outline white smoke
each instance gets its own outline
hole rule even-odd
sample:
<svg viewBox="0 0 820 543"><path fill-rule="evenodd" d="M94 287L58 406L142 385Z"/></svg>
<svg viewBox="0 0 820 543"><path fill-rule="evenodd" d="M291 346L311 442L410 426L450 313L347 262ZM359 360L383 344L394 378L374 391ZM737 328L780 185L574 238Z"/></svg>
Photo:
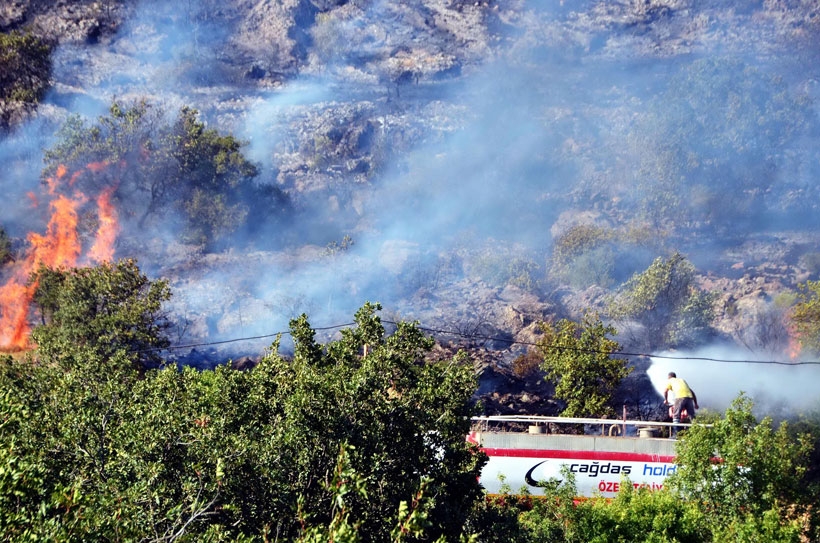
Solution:
<svg viewBox="0 0 820 543"><path fill-rule="evenodd" d="M302 203L311 207L287 225L292 256L209 260L210 272L181 278L173 285L177 313L197 322L190 326L191 336L220 339L259 335L284 329L289 318L306 311L316 326L344 323L364 301L381 301L387 309L409 314L414 291L440 291L470 271L451 264L467 248L521 247L526 259L543 267L551 252L551 230L563 213L612 206L615 200L606 187L633 180L637 162L630 149L630 136L667 78L691 60L688 55L647 56L644 31L609 21L642 20L622 3L533 1L510 31L508 44L479 65L470 54L463 59L464 76L409 84L401 99L387 105L387 87L379 87L363 58L386 45L363 34L364 23L388 18L390 7L401 8L401 2L367 2L367 16L338 20L338 50L325 69L318 62L275 89L263 91L231 76L221 55L237 52L231 43L233 29L208 13L207 3L164 4L155 0L142 2L108 42L60 47L56 55L55 89L45 106L92 118L104 113L111 100L146 96L169 107L185 104L198 108L209 127L247 139L246 155L263 166L259 182L278 182L279 173L300 162L298 140L287 146L294 134L310 141L313 125L299 125L303 110L322 110L360 111L391 151L394 139L400 149L365 181L339 180L341 197L304 192ZM707 408L724 409L739 391L790 402L815 397L807 388L818 368L658 360L652 369L662 381L670 368L691 382ZM42 220L34 225L25 194L37 184L43 149L49 149L53 140L30 124L21 130L27 137L0 143L0 157L7 166L0 179L6 191L0 214L13 237L42 229ZM122 232L123 257L131 247L146 247L139 265L152 275L179 277L189 263L146 248L174 236L155 229ZM788 79L795 59L766 52L767 69ZM356 245L331 259L321 257L321 247L350 233ZM806 165L816 164L816 146L809 140L803 148L777 150L780 155L803 158ZM618 254L619 279L644 268L642 257ZM694 12L644 24L647 30L662 35L678 17L697 16ZM397 37L418 35L412 20L393 17ZM717 247L698 246L689 253L693 262L712 261ZM677 48L697 37L687 24L684 39L661 41ZM283 235L276 223L259 238L259 245ZM700 42L704 55L719 54L722 47ZM805 166L806 184L814 183L813 166ZM235 240L241 251L258 240ZM312 188L307 176L298 190ZM424 128L424 137L410 137ZM799 75L812 70L800 65Z"/></svg>
<svg viewBox="0 0 820 543"><path fill-rule="evenodd" d="M693 351L661 353L653 358L647 374L658 393L663 395L668 373L673 370L678 377L685 379L697 396L700 408L723 412L741 392L753 400L756 414L760 416L789 416L820 408L820 400L817 393L817 384L820 380L820 363L778 363L761 358L757 359L731 348L713 346Z"/></svg>

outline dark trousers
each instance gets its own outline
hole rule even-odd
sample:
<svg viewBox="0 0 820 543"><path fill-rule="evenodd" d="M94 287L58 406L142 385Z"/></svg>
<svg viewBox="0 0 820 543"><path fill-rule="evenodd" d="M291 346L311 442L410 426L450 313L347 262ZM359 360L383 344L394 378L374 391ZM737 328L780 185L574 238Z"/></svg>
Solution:
<svg viewBox="0 0 820 543"><path fill-rule="evenodd" d="M693 398L689 397L683 397L681 398L676 398L673 407L673 422L677 423L680 422L681 414L685 409L690 419L695 418L695 407Z"/></svg>

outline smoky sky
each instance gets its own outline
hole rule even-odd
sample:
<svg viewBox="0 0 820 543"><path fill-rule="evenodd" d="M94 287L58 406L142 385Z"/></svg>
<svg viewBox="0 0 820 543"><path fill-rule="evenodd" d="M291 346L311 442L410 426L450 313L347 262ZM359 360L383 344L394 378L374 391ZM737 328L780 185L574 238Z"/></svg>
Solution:
<svg viewBox="0 0 820 543"><path fill-rule="evenodd" d="M67 45L56 52L55 89L42 110L52 122L72 113L92 119L103 114L112 100L146 97L176 108L187 103L199 109L208 126L247 140L246 155L263 167L259 182L274 183L289 151L297 150L295 125L303 114L357 104L368 114L378 140L389 146L394 127L412 125L427 132L403 149L386 148L384 161L368 180L337 179L342 196L321 192L304 196L287 227L259 228L262 237L289 236L282 253L219 259L210 255L184 271L155 241L173 239L174 231L124 231L122 245L139 253L140 265L154 276L172 278L174 313L187 322L190 337L216 340L265 334L285 329L289 319L307 311L315 327L346 322L364 301L378 301L399 315L419 315L412 296L421 288L436 291L462 279L470 266L447 263L485 250L507 259L510 253L532 262L541 281L546 278L557 222L566 213L591 212L603 226L617 230L638 220L659 233L670 215L707 230L708 242L682 248L695 264L713 262L721 249L772 227L804 228L816 219L817 128L813 86L817 69L810 55L797 67L791 38L764 24L750 3L721 3L720 9L697 2L681 3L685 9L637 13L628 2L535 2L522 9L513 21L497 20L498 45L481 62L467 61L460 76L411 84L397 96L375 78L346 79L351 69L368 70L362 59L374 54L372 41L339 39L347 46L274 88L257 90L228 69L223 56L231 47L231 28L191 1L178 10L153 2L141 4L111 40L92 45ZM8 195L3 204L2 222L15 236L38 227L24 209L25 193L38 188L42 154L54 140L36 119L0 145L0 156L12 165L1 173ZM622 247L617 260L622 279L645 267L649 258L636 247ZM339 28L341 32L363 32L367 21L388 15L387 2L374 2L367 13ZM226 245L236 251L251 251L267 240L242 238ZM324 247L346 237L356 242L345 250L329 251Z"/></svg>

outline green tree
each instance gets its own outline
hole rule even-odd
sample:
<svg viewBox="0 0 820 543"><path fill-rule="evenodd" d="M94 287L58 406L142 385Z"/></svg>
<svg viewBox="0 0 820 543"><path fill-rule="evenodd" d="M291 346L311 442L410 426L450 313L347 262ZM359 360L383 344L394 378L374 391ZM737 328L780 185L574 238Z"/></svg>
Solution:
<svg viewBox="0 0 820 543"><path fill-rule="evenodd" d="M283 476L296 477L315 518L326 521L330 508L319 493L325 466L332 464L342 440L353 447L350 457L351 467L368 478L367 500L353 495L349 507L352 515L369 527L362 540L383 540L392 528L391 519L400 502L415 493L420 478L425 478L428 495L435 496L435 504L429 512L430 537L459 535L475 500L482 494L476 480L484 457L463 443L469 428L469 416L475 412L470 399L476 385L474 376L462 354L453 360L426 364L424 357L434 345L432 339L425 337L415 325L401 322L389 338L375 312L380 306L367 303L356 315L357 328L342 330L342 339L323 347L318 345L304 315L292 322L291 327L296 347L292 361L272 360L282 372L282 416L276 427L283 457L291 460L280 467Z"/></svg>
<svg viewBox="0 0 820 543"><path fill-rule="evenodd" d="M709 425L696 425L689 428L679 442L676 453L678 469L667 483L685 498L701 505L716 534L723 534L720 540L747 541L798 541L805 521L800 517L807 512L814 500L806 490L803 478L806 472L808 459L813 445L809 435L791 436L787 422L782 423L775 429L770 418L757 421L752 413L752 401L741 394L732 404L723 417Z"/></svg>
<svg viewBox="0 0 820 543"><path fill-rule="evenodd" d="M51 46L43 40L29 32L13 31L9 33L0 33L0 126L7 129L13 122L15 116L39 103L49 86L52 71Z"/></svg>
<svg viewBox="0 0 820 543"><path fill-rule="evenodd" d="M52 362L69 361L76 357L92 355L102 360L113 359L116 353L128 360L136 367L143 368L160 362L159 351L170 344L165 332L169 325L162 312L162 303L170 299L170 291L165 280L152 281L142 274L134 260L128 259L88 268L60 269L41 267L31 278L36 285L34 301L44 323L33 330L32 338L38 346L38 354L44 360Z"/></svg>
<svg viewBox="0 0 820 543"><path fill-rule="evenodd" d="M807 281L797 286L799 290L797 300L791 311L790 321L802 348L812 353L820 353L820 281Z"/></svg>
<svg viewBox="0 0 820 543"><path fill-rule="evenodd" d="M617 332L613 327L604 325L596 315L586 314L580 324L563 318L557 324L546 324L542 326L544 334L537 344L543 356L542 368L548 379L555 383L555 397L567 403L562 414L572 417L604 417L614 415L614 410L609 403L620 382L631 372L627 360L612 357L612 353L620 350L620 345L609 337Z"/></svg>
<svg viewBox="0 0 820 543"><path fill-rule="evenodd" d="M247 219L247 205L239 199L240 186L258 175L258 168L248 161L241 152L242 143L231 136L220 135L215 129L208 129L197 118L198 113L195 109L183 107L171 133L173 143L172 154L179 169L176 182L179 186L175 196L182 197L183 206L188 218L188 237L193 241L206 244L219 238L222 233L234 230Z"/></svg>
<svg viewBox="0 0 820 543"><path fill-rule="evenodd" d="M611 302L608 309L611 317L624 321L635 321L643 328L643 339L649 347L691 345L710 332L710 325L713 319L713 307L714 295L699 288L696 283L694 266L680 253L676 252L667 259L659 257L643 272L635 275L623 285L616 296Z"/></svg>
<svg viewBox="0 0 820 543"><path fill-rule="evenodd" d="M171 221L180 215L184 218L184 237L188 241L212 247L229 234L246 226L250 210L254 212L254 220L263 222L286 208L286 199L280 190L255 183L260 170L242 154L243 142L208 127L199 119L197 110L186 106L175 116L143 100L127 105L114 101L107 116L102 116L92 125L77 116L70 117L59 130L56 144L46 152L45 175L51 175L61 163L73 171L83 169L90 163L108 164L99 174L81 176L78 183L93 185L96 193L103 184L117 183L116 198L134 208L142 227L150 217L163 217Z"/></svg>
<svg viewBox="0 0 820 543"><path fill-rule="evenodd" d="M436 363L424 360L433 343L413 324L403 323L388 337L375 313L378 306L368 304L356 314L357 327L343 331L341 339L320 346L304 315L290 324L296 347L292 357L280 355L278 341L252 371L237 371L225 365L209 371L171 367L139 374L123 348L107 354L93 338L78 338L69 356L59 357L60 364L0 360L0 464L7 476L0 475L1 526L17 540L133 541L138 540L243 541L313 539L315 535L343 531L358 541L457 539L465 530L467 516L482 493L477 478L485 457L465 441L476 383L471 366L460 357ZM338 483L352 485L340 494ZM76 305L76 311L89 311L88 306Z"/></svg>
<svg viewBox="0 0 820 543"><path fill-rule="evenodd" d="M367 498L367 479L349 467L349 457L350 447L343 443L332 478L326 486L326 490L332 499L332 517L328 525L317 525L304 515L305 496L300 496L298 500L298 515L302 526L297 541L301 543L323 543L329 541L341 543L357 543L361 541L360 531L363 525L352 518L347 506L347 496L352 494ZM427 533L430 527L428 513L433 501L426 493L426 482L422 480L418 490L411 500L402 501L399 505L394 527L390 534L389 542L396 543L405 541L428 540ZM435 542L446 543L446 539L442 536Z"/></svg>

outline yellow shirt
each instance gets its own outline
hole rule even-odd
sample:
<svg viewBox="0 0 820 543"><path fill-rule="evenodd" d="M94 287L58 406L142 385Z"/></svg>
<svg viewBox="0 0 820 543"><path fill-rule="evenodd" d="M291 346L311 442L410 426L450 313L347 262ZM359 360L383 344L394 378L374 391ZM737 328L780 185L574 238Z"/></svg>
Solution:
<svg viewBox="0 0 820 543"><path fill-rule="evenodd" d="M671 390L673 393L675 398L687 398L685 397L693 398L694 396L692 391L684 379L680 378L669 378L667 385L666 390Z"/></svg>

